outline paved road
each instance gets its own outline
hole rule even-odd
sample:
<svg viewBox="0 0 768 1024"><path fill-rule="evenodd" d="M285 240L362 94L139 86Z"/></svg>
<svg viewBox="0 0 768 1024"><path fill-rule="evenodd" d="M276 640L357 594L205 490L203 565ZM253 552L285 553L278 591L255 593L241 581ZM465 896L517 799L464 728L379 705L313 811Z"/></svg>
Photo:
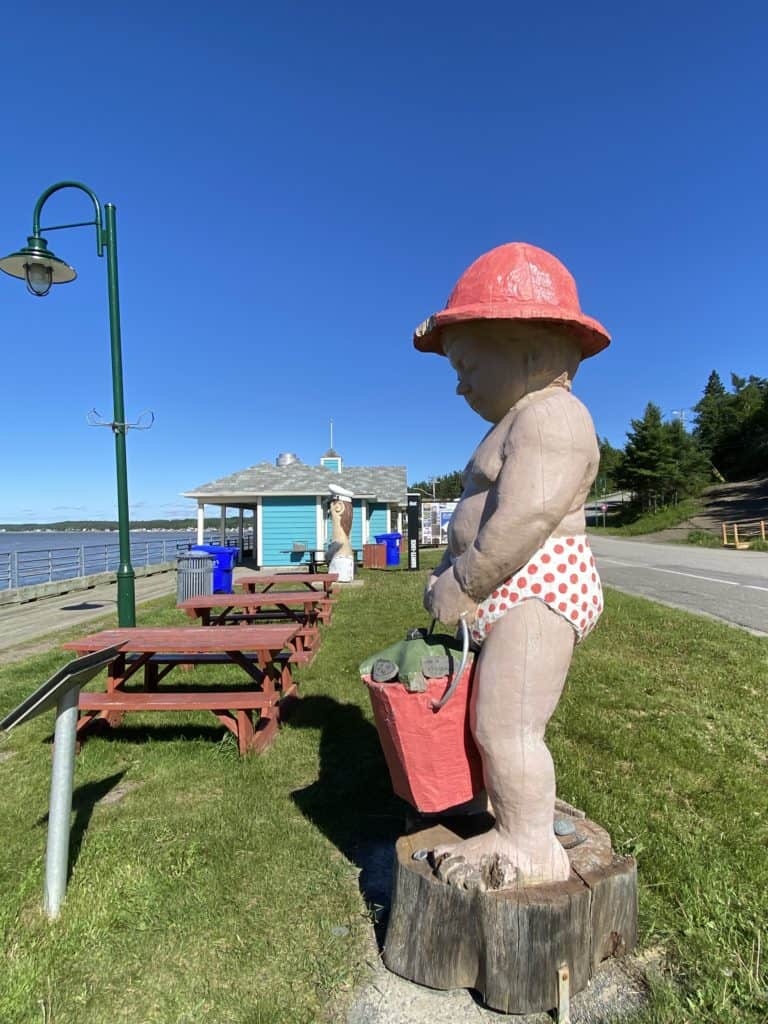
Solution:
<svg viewBox="0 0 768 1024"><path fill-rule="evenodd" d="M590 541L603 583L629 593L647 597L675 607L711 616L761 635L768 635L768 554L724 549L710 549L680 544L649 543L590 534Z"/></svg>

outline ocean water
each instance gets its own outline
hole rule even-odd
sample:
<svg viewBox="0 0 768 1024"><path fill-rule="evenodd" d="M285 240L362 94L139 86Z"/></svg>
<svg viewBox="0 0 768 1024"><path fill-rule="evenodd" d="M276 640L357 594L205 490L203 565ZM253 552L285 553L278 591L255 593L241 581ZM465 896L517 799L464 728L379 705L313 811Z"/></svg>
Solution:
<svg viewBox="0 0 768 1024"><path fill-rule="evenodd" d="M89 530L49 531L43 527L38 530L17 532L13 531L0 532L0 553L19 551L37 551L62 548L111 544L118 544L118 531ZM196 543L196 530L186 531L131 531L131 545L163 540Z"/></svg>
<svg viewBox="0 0 768 1024"><path fill-rule="evenodd" d="M20 532L12 531L0 532L0 590L20 586L116 570L119 564L119 539L117 531L76 530L68 531L48 531L42 528L40 530ZM196 530L131 531L131 561L134 566L150 565L173 560L179 552L196 543ZM218 531L206 531L206 543L219 543ZM237 541L231 535L228 542L236 545Z"/></svg>

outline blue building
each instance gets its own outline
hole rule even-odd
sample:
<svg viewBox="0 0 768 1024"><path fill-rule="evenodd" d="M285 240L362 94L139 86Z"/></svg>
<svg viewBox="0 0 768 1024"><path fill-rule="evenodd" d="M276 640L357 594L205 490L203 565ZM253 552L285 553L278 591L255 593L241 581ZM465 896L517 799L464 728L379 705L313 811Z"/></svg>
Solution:
<svg viewBox="0 0 768 1024"><path fill-rule="evenodd" d="M306 564L312 551L324 551L330 539L331 529L327 507L332 488L339 485L353 493L352 547L359 551L365 543L373 543L377 534L402 531L402 518L406 505L407 478L405 466L345 466L342 457L331 448L321 458L318 465L307 465L290 452L279 455L274 463L263 462L186 492L183 496L198 501L198 543L203 543L206 505L219 506L222 525L234 509L239 512L241 547L246 523L254 529L253 559L258 566L281 566Z"/></svg>

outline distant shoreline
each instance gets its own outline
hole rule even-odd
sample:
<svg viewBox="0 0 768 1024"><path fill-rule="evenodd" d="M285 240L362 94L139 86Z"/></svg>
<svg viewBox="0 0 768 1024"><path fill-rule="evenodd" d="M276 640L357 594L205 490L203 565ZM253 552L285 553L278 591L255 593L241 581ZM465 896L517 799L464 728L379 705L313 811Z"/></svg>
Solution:
<svg viewBox="0 0 768 1024"><path fill-rule="evenodd" d="M49 532L116 532L119 528L117 521L89 521L62 521L50 523L0 523L0 532L8 533ZM197 521L193 519L176 520L131 520L130 525L131 532L172 531L192 530L197 528ZM206 518L205 523L205 530L220 529L220 518L212 519ZM227 529L237 529L239 520L230 516L226 522Z"/></svg>

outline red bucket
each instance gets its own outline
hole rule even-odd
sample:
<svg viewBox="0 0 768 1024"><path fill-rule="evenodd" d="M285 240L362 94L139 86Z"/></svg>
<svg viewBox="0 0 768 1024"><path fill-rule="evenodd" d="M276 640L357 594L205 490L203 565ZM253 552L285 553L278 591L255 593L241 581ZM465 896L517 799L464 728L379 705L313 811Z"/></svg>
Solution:
<svg viewBox="0 0 768 1024"><path fill-rule="evenodd" d="M429 680L425 692L411 693L398 682L376 683L367 675L362 678L369 690L376 725L395 793L423 813L439 812L467 801L478 795L484 788L481 760L470 731L469 701L473 665L467 665L450 700L438 711L433 706L444 694L449 683L447 678Z"/></svg>

